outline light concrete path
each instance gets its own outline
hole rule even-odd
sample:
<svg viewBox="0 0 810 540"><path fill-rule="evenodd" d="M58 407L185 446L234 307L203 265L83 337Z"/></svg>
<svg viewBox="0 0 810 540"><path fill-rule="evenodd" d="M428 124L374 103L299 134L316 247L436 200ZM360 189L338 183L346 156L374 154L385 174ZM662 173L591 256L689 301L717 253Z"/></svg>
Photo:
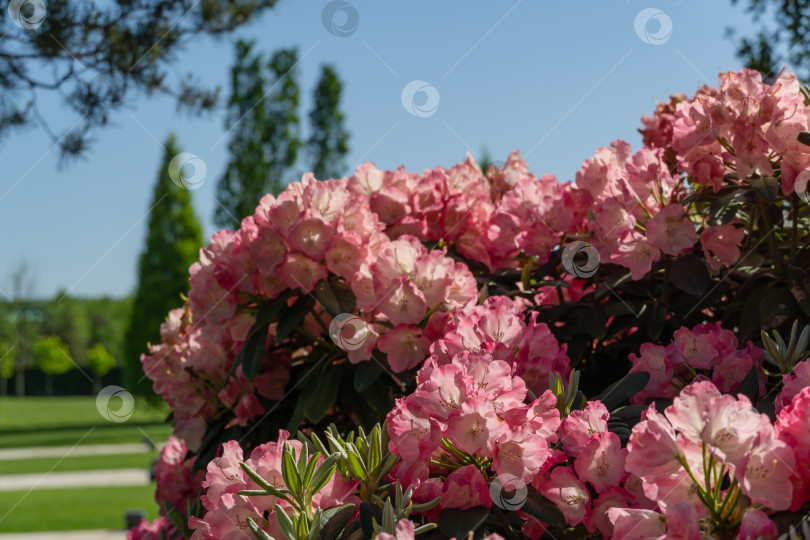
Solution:
<svg viewBox="0 0 810 540"><path fill-rule="evenodd" d="M84 445L70 446L43 447L23 448L0 449L0 461L54 457L62 457L68 454L70 457L85 456L144 453L151 450L151 446L144 443L133 443L127 444Z"/></svg>
<svg viewBox="0 0 810 540"><path fill-rule="evenodd" d="M136 469L95 470L89 471L74 471L43 473L0 475L0 491L18 491L34 489L122 486L144 486L150 484L150 471L146 469Z"/></svg>
<svg viewBox="0 0 810 540"><path fill-rule="evenodd" d="M126 531L104 530L89 530L85 531L55 532L13 533L0 534L0 540L126 540Z"/></svg>

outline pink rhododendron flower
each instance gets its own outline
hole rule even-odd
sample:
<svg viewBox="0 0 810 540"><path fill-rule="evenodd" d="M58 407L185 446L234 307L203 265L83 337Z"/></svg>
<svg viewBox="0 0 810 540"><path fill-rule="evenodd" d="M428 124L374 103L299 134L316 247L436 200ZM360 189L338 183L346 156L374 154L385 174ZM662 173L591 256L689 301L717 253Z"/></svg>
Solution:
<svg viewBox="0 0 810 540"><path fill-rule="evenodd" d="M564 515L567 523L572 526L581 523L587 510L590 499L589 493L584 484L576 478L570 468L560 466L552 470L549 479L540 486L540 492L555 504Z"/></svg>
<svg viewBox="0 0 810 540"><path fill-rule="evenodd" d="M697 240L695 226L686 216L683 206L679 204L672 204L667 206L646 223L646 236L651 245L670 255L676 255L695 244Z"/></svg>
<svg viewBox="0 0 810 540"><path fill-rule="evenodd" d="M616 540L633 540L655 538L661 537L665 534L666 530L664 522L664 516L651 510L615 507L607 510L607 514L613 526L613 538Z"/></svg>
<svg viewBox="0 0 810 540"><path fill-rule="evenodd" d="M767 516L764 512L754 507L749 507L743 514L738 535L738 540L775 540L780 536L776 525Z"/></svg>
<svg viewBox="0 0 810 540"><path fill-rule="evenodd" d="M745 230L743 224L735 221L721 225L709 226L700 234L700 240L707 261L712 269L717 270L722 266L731 267L739 260L741 253L739 247L745 236Z"/></svg>
<svg viewBox="0 0 810 540"><path fill-rule="evenodd" d="M627 449L621 447L621 442L616 434L606 431L593 434L589 442L580 448L580 452L575 462L575 468L578 478L588 482L600 493L611 487L618 487L625 475L625 464Z"/></svg>
<svg viewBox="0 0 810 540"><path fill-rule="evenodd" d="M489 486L479 470L473 465L468 465L455 470L447 476L442 491L442 505L446 508L468 509L477 506L491 507L492 503L489 491Z"/></svg>

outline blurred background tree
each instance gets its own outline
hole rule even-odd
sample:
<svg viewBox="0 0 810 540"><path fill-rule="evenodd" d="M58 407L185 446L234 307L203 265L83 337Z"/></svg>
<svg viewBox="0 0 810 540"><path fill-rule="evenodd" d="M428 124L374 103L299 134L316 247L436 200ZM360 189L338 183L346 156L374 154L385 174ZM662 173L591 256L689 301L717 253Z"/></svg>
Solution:
<svg viewBox="0 0 810 540"><path fill-rule="evenodd" d="M810 3L806 0L742 0L758 28L756 35L750 36L743 36L738 39L737 55L747 66L762 73L765 80L773 80L786 64L805 82L810 80L810 42L806 39L810 31ZM730 37L737 40L737 32L730 28L726 30ZM738 4L741 0L732 0L732 4Z"/></svg>
<svg viewBox="0 0 810 540"><path fill-rule="evenodd" d="M90 133L108 123L111 112L119 108L131 94L166 94L175 97L178 107L194 112L209 110L217 104L219 88L205 88L189 73L177 80L169 80L170 65L184 45L204 35L217 37L229 33L252 20L275 4L276 0L135 0L109 2L89 2L85 0L13 0L8 3L10 17L0 17L0 111L0 138L15 129L37 122L59 147L63 158L82 154L87 149ZM74 111L77 119L73 127L61 135L53 131L37 106L39 92L53 92L62 99L64 106Z"/></svg>
<svg viewBox="0 0 810 540"><path fill-rule="evenodd" d="M69 354L67 345L63 343L59 337L55 336L50 336L41 339L35 342L32 349L37 365L46 375L46 395L53 396L53 375L59 375L70 371L75 365Z"/></svg>
<svg viewBox="0 0 810 540"><path fill-rule="evenodd" d="M317 179L341 178L345 171L344 159L348 152L348 144L349 134L344 126L344 116L339 107L342 89L342 84L334 68L325 64L321 69L321 74L313 94L313 106L309 115L310 121L310 134L307 144L311 160L311 169Z"/></svg>
<svg viewBox="0 0 810 540"><path fill-rule="evenodd" d="M229 150L230 156L226 170L217 185L217 206L213 220L219 227L238 228L243 218L253 213L261 197L268 192L278 194L283 190L290 168L295 164L300 144L300 130L298 114L299 90L296 49L278 49L266 64L262 54L254 51L255 43L241 40L236 44L236 60L231 72L231 93L225 127L230 135Z"/></svg>
<svg viewBox="0 0 810 540"><path fill-rule="evenodd" d="M8 341L0 341L0 396L6 396L8 380L12 378L15 371L16 351L16 347Z"/></svg>
<svg viewBox="0 0 810 540"><path fill-rule="evenodd" d="M140 360L141 353L147 353L147 343L157 343L160 339L160 326L170 310L183 304L181 295L187 292L189 287L188 268L199 256L199 250L202 245L202 229L193 209L190 191L175 184L169 175L169 163L180 151L175 137L171 134L166 141L164 159L159 169L150 212L145 246L139 261L137 286L125 339L123 363L124 371L124 386L132 393L152 396L151 381L145 377Z"/></svg>
<svg viewBox="0 0 810 540"><path fill-rule="evenodd" d="M116 358L108 351L102 343L97 343L88 350L87 355L88 366L94 375L93 388L93 393L98 393L101 389L101 378L109 372L116 364Z"/></svg>

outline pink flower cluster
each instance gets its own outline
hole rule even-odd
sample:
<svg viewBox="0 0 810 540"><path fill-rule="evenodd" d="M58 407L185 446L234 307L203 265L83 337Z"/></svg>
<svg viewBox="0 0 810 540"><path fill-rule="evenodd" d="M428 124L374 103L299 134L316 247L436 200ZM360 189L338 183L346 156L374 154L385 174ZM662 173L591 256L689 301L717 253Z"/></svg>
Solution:
<svg viewBox="0 0 810 540"><path fill-rule="evenodd" d="M736 172L738 183L754 174L773 175L775 165L781 169L782 190L785 195L805 190L810 173L810 149L796 141L800 132L810 129L810 117L795 74L783 71L772 84L763 83L761 75L756 71L744 69L737 73L721 73L719 89L702 87L690 100L681 95L673 97L670 103L659 107L654 117L645 119L644 142L659 149L670 145L677 153L677 169L690 174L699 184L711 184L715 192L726 182L726 173Z"/></svg>
<svg viewBox="0 0 810 540"><path fill-rule="evenodd" d="M249 419L264 412L256 394L275 400L282 398L289 377L290 355L285 351L278 351L270 364L251 382L245 378L240 367L231 378L226 378L241 345L228 337L215 341L204 326L191 325L191 310L187 307L170 311L166 322L161 325L162 343L150 347L151 354L142 356L141 360L146 374L152 379L154 390L168 401L176 421L174 433L183 438L190 449L196 450L205 432L207 419L213 417L219 409L215 404L225 407L233 408L237 418L243 425Z"/></svg>
<svg viewBox="0 0 810 540"><path fill-rule="evenodd" d="M386 234L393 238L406 234L434 242L452 245L462 256L485 265L492 269L517 267L517 255L522 254L538 257L544 263L553 248L559 245L560 238L584 218L585 205L579 203L578 195L569 183L559 183L553 175L544 175L539 179L531 173L518 152L514 151L501 169L491 165L484 175L469 155L466 161L450 168L437 167L421 174L407 173L401 168L396 171L380 171L369 164L361 165L348 183L351 190L369 197L371 209L386 226Z"/></svg>
<svg viewBox="0 0 810 540"><path fill-rule="evenodd" d="M782 380L783 386L781 391L777 396L775 402L775 407L777 414L799 393L805 388L810 386L810 358L796 364L792 374L787 374L782 376Z"/></svg>
<svg viewBox="0 0 810 540"><path fill-rule="evenodd" d="M296 440L289 440L289 433L281 430L277 441L263 444L253 449L248 459L244 460L242 450L237 441L229 441L223 444L221 456L213 459L208 465L205 479L202 484L206 491L202 498L202 504L206 511L202 518L190 517L188 526L194 530L193 540L217 540L252 536L248 529L247 518L251 518L274 538L284 538L274 513L276 503L286 511L293 511L288 502L271 495L263 496L243 496L237 492L244 490L260 490L259 486L242 471L240 463L245 463L277 489L287 489L280 470L285 443L292 446L297 457L302 450L302 444ZM345 482L340 474L335 474L321 491L314 496L312 502L315 508L330 508L356 499L351 496L356 488L356 482ZM266 525L263 517L264 512L270 512ZM322 456L317 463L324 461Z"/></svg>
<svg viewBox="0 0 810 540"><path fill-rule="evenodd" d="M632 526L661 529L686 538L699 538L700 518L717 526L734 521L740 496L745 495L753 503L772 510L787 510L793 501L792 477L796 476L795 445L788 445L780 435L780 427L774 428L767 416L757 412L746 397L723 394L708 380L687 385L662 415L652 405L646 410L641 422L634 427L627 448L626 470L640 478L644 495L656 504L661 515L650 513L652 509L613 509L608 514L616 529L627 530ZM764 530L773 528L764 515L756 514L747 518ZM793 424L787 419L786 425L799 425L806 430L807 422L806 417Z"/></svg>
<svg viewBox="0 0 810 540"><path fill-rule="evenodd" d="M181 516L187 517L188 510L196 501L201 494L202 470L192 476L193 458L186 459L187 449L185 442L171 435L160 453L159 458L154 468L155 472L156 488L155 499L161 506L161 515L164 511L163 506L165 501L170 503Z"/></svg>
<svg viewBox="0 0 810 540"><path fill-rule="evenodd" d="M402 459L392 474L406 485L414 486L415 496L430 500L440 493L443 507L464 509L476 506L492 506L487 481L475 464L462 465L447 458L456 456L455 451L462 451L468 455L491 460L492 470L499 474L508 474L530 483L552 453L548 444L556 441L556 431L560 421L555 396L548 390L537 399L525 404L527 393L525 382L514 374L515 367L485 351L474 352L464 351L455 355L449 363L440 364L434 357L419 371L416 390L407 397L399 399L388 417L388 429L391 439L389 450ZM438 477L430 478L431 472L452 470L442 482Z"/></svg>
<svg viewBox="0 0 810 540"><path fill-rule="evenodd" d="M533 312L527 324L521 311L514 302L505 297L489 297L480 305L476 306L448 323L443 337L430 345L430 350L440 364L445 364L462 351L486 351L496 359L516 365L516 374L522 378L531 391L538 395L547 390L549 375L556 372L566 379L570 372L569 360L566 354L567 345L558 343L546 324L536 322L537 312Z"/></svg>
<svg viewBox="0 0 810 540"><path fill-rule="evenodd" d="M628 357L632 364L631 372L645 372L650 374L650 379L645 388L631 398L631 403L642 404L650 398L674 397L687 382L705 374L722 392L734 392L752 368L756 367L760 395L765 393L766 376L762 370L764 351L754 345L749 341L744 348L738 349L738 341L733 332L722 328L719 323L714 324L701 324L691 329L683 327L674 333L673 342L666 346L657 345L650 343L643 344L638 355L632 354Z"/></svg>

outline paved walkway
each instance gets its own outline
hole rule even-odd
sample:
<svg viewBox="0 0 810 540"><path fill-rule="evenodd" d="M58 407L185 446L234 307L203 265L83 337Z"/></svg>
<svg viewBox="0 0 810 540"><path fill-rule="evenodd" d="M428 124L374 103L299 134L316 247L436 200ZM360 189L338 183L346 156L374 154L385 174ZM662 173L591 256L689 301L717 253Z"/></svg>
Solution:
<svg viewBox="0 0 810 540"><path fill-rule="evenodd" d="M146 469L115 469L111 470L74 471L43 473L0 475L0 491L17 491L33 489L75 488L86 487L137 486L145 486L150 484L150 471Z"/></svg>
<svg viewBox="0 0 810 540"><path fill-rule="evenodd" d="M0 534L0 540L126 540L126 531L100 530L89 530L87 531L54 532L18 533L12 533Z"/></svg>
<svg viewBox="0 0 810 540"><path fill-rule="evenodd" d="M127 454L142 453L151 451L151 445L143 443L133 443L131 444L78 445L76 446L66 446L23 448L0 449L0 461L54 457L60 458L66 455L71 457L82 456L98 456L118 454Z"/></svg>

